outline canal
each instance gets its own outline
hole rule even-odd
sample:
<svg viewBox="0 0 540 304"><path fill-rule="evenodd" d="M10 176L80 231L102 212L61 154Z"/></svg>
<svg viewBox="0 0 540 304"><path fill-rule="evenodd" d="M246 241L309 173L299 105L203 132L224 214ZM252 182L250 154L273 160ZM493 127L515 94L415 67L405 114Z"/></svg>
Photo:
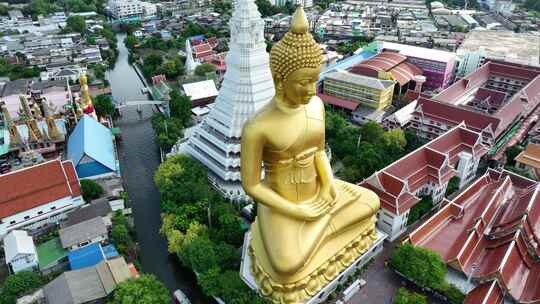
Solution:
<svg viewBox="0 0 540 304"><path fill-rule="evenodd" d="M185 292L193 303L208 303L201 295L200 289L196 286L196 279L191 271L182 267L176 257L168 254L166 240L158 233L161 225L159 198L159 193L153 182L153 176L160 162L159 151L154 141L154 134L151 125L151 117L153 113L153 106L147 105L141 107L142 112L138 114L136 106L122 109L122 117L115 123L122 131L122 139L119 143L119 155L122 174L129 196L130 206L133 210L136 231L140 249L140 255L143 272L153 274L172 291L179 288ZM119 55L114 69L106 74L110 83L114 97L119 103L128 100L145 100L149 99L141 92L143 84L134 70L128 63L128 51L123 42L125 34L117 34Z"/></svg>

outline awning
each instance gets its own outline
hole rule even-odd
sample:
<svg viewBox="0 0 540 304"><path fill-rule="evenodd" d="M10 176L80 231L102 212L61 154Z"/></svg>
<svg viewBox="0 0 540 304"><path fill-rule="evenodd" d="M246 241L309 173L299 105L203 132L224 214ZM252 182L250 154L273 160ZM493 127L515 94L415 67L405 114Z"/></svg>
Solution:
<svg viewBox="0 0 540 304"><path fill-rule="evenodd" d="M322 101L326 103L353 111L359 106L359 103L352 101L344 100L333 96L327 95L320 93L316 94Z"/></svg>

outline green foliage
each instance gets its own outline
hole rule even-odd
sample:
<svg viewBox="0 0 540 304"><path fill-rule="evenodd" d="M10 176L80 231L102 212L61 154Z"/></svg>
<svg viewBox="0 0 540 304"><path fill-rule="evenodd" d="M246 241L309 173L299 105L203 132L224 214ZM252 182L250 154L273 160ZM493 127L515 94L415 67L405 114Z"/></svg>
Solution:
<svg viewBox="0 0 540 304"><path fill-rule="evenodd" d="M207 75L209 73L215 72L216 69L214 65L207 63L202 63L196 67L194 72L195 74L195 75L203 77Z"/></svg>
<svg viewBox="0 0 540 304"><path fill-rule="evenodd" d="M86 28L86 22L84 17L80 16L71 16L67 18L65 31L67 32L71 32L84 33Z"/></svg>
<svg viewBox="0 0 540 304"><path fill-rule="evenodd" d="M125 44L128 49L133 49L136 45L140 44L140 42L135 36L131 35L127 35L124 41Z"/></svg>
<svg viewBox="0 0 540 304"><path fill-rule="evenodd" d="M27 271L23 271L16 274L8 276L4 283L1 287L0 296L0 304L15 304L18 297L28 294L32 292L42 286L46 283L45 279L39 274L34 272Z"/></svg>
<svg viewBox="0 0 540 304"><path fill-rule="evenodd" d="M115 107L112 101L112 99L111 95L103 94L101 94L96 97L93 103L95 110L97 115L103 117L107 116L111 116L113 115L115 111Z"/></svg>
<svg viewBox="0 0 540 304"><path fill-rule="evenodd" d="M144 76L148 79L157 74L158 74L157 71L163 62L163 60L162 56L158 53L154 53L147 55L143 60L142 71Z"/></svg>
<svg viewBox="0 0 540 304"><path fill-rule="evenodd" d="M168 79L174 79L184 74L185 72L184 62L183 58L177 55L170 59L169 59L162 64L158 70L160 75L161 74L165 74Z"/></svg>
<svg viewBox="0 0 540 304"><path fill-rule="evenodd" d="M181 121L183 126L188 126L191 121L191 113L192 103L190 97L182 94L178 90L174 90L170 92L170 106L171 116L177 118Z"/></svg>
<svg viewBox="0 0 540 304"><path fill-rule="evenodd" d="M140 278L128 280L119 284L116 288L111 299L106 303L111 304L170 304L171 301L169 292L165 286L152 275L144 274L139 277Z"/></svg>
<svg viewBox="0 0 540 304"><path fill-rule="evenodd" d="M358 37L351 40L353 41L340 43L337 47L336 51L342 54L349 55L356 51L357 49L362 48L369 44L369 43L373 41L373 37Z"/></svg>
<svg viewBox="0 0 540 304"><path fill-rule="evenodd" d="M293 13L295 9L295 5L291 1L287 1L285 5L280 7L280 6L273 6L269 0L255 0L256 4L260 13L261 13L262 17L266 17L275 15L279 13L283 13L289 15Z"/></svg>
<svg viewBox="0 0 540 304"><path fill-rule="evenodd" d="M213 7L214 11L220 14L225 15L230 15L232 10L232 2L228 0L218 0L213 2Z"/></svg>
<svg viewBox="0 0 540 304"><path fill-rule="evenodd" d="M175 208L183 204L193 204L209 198L214 199L213 191L208 184L207 177L207 169L201 164L192 158L182 155L177 155L169 158L160 165L154 177L154 181L158 188L161 194L162 210L167 213L177 210Z"/></svg>
<svg viewBox="0 0 540 304"><path fill-rule="evenodd" d="M506 165L511 166L515 166L515 158L524 150L519 146L517 144L506 149L505 153L506 159Z"/></svg>
<svg viewBox="0 0 540 304"><path fill-rule="evenodd" d="M112 221L113 227L111 233L111 237L119 253L123 255L128 255L131 249L133 249L135 244L130 232L128 225L128 221L120 210L113 215Z"/></svg>
<svg viewBox="0 0 540 304"><path fill-rule="evenodd" d="M182 137L183 133L183 124L181 120L175 117L167 118L164 114L160 113L155 113L152 117L151 122L154 130L156 134L156 141L163 150L167 151Z"/></svg>
<svg viewBox="0 0 540 304"><path fill-rule="evenodd" d="M465 294L462 293L455 285L451 284L445 284L442 286L444 287L439 290L442 294L446 296L451 303L457 304L461 304L464 302L465 298Z"/></svg>
<svg viewBox="0 0 540 304"><path fill-rule="evenodd" d="M396 304L428 304L426 296L413 292L409 292L407 289L403 288L399 288L397 292L393 303Z"/></svg>
<svg viewBox="0 0 540 304"><path fill-rule="evenodd" d="M33 19L36 19L38 15L47 15L53 13L53 12L61 10L61 9L55 2L51 2L46 0L32 0L29 5L25 6L22 11L23 11L23 13L27 15L31 15Z"/></svg>
<svg viewBox="0 0 540 304"><path fill-rule="evenodd" d="M531 10L540 13L540 1L536 0L526 0L523 6L529 10Z"/></svg>
<svg viewBox="0 0 540 304"><path fill-rule="evenodd" d="M428 287L437 290L443 289L445 286L445 276L447 272L446 264L442 260L438 253L419 247L415 247L409 243L406 243L396 248L392 254L390 263L391 267L398 271L405 276L412 280L421 287Z"/></svg>
<svg viewBox="0 0 540 304"><path fill-rule="evenodd" d="M5 58L0 58L0 76L6 76L10 78L10 80L14 80L24 78L28 78L39 77L41 69L36 66L30 68L9 64Z"/></svg>
<svg viewBox="0 0 540 304"><path fill-rule="evenodd" d="M92 180L85 179L80 181L81 186L81 190L83 198L88 203L98 198L104 193L104 189L97 182L93 180Z"/></svg>
<svg viewBox="0 0 540 304"><path fill-rule="evenodd" d="M218 259L217 254L214 250L214 243L207 238L199 237L192 241L182 252L182 261L189 267L198 273L203 273L213 268L218 267Z"/></svg>
<svg viewBox="0 0 540 304"><path fill-rule="evenodd" d="M459 177L455 176L449 180L446 193L445 192L445 196L448 196L452 194L457 190L459 189L460 179Z"/></svg>
<svg viewBox="0 0 540 304"><path fill-rule="evenodd" d="M414 223L418 220L424 215L428 213L433 207L433 202L431 196L423 196L420 201L420 202L415 205L410 211L407 223L407 225L410 225Z"/></svg>

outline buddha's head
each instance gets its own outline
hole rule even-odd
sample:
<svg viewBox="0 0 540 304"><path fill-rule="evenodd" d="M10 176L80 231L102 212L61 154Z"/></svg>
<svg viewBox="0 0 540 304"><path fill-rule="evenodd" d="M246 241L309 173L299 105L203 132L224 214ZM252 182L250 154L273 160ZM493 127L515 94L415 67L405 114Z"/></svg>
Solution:
<svg viewBox="0 0 540 304"><path fill-rule="evenodd" d="M309 32L309 25L307 19L301 6L299 6L293 16L289 30L282 39L274 45L270 53L270 66L276 89L277 95L285 102L293 106L303 104L307 104L316 93L316 83L319 78L321 62L322 62L322 51Z"/></svg>

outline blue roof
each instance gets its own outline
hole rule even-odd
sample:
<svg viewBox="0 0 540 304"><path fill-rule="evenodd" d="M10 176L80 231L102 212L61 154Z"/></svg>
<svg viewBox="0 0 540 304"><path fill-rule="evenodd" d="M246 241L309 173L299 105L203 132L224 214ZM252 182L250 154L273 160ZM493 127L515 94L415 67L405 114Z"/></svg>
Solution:
<svg viewBox="0 0 540 304"><path fill-rule="evenodd" d="M93 266L104 260L105 256L102 250L101 243L94 243L76 250L72 251L68 254L68 258L71 270L75 270Z"/></svg>
<svg viewBox="0 0 540 304"><path fill-rule="evenodd" d="M119 254L113 244L112 244L102 247L103 252L106 258L106 259L110 259L119 256Z"/></svg>
<svg viewBox="0 0 540 304"><path fill-rule="evenodd" d="M68 140L68 157L75 165L77 167L82 158L86 155L113 171L116 171L116 162L113 141L113 136L110 130L88 115L84 115L75 128Z"/></svg>

